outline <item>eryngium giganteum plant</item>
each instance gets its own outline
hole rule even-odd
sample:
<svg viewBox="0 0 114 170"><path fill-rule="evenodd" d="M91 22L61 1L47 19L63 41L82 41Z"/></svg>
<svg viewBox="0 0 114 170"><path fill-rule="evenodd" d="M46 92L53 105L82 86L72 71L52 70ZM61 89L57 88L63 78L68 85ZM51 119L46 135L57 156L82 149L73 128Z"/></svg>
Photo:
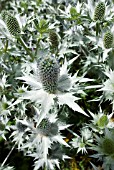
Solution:
<svg viewBox="0 0 114 170"><path fill-rule="evenodd" d="M113 34L109 31L107 32L106 32L103 39L105 49L106 48L107 49L112 48L113 42Z"/></svg>
<svg viewBox="0 0 114 170"><path fill-rule="evenodd" d="M94 15L94 20L96 21L100 20L98 21L102 21L104 19L105 11L105 4L103 2L99 2L96 6L95 8Z"/></svg>
<svg viewBox="0 0 114 170"><path fill-rule="evenodd" d="M20 33L21 33L21 31L18 21L15 17L16 16L14 16L8 12L7 11L3 11L2 14L2 18L4 21L11 35L16 36Z"/></svg>

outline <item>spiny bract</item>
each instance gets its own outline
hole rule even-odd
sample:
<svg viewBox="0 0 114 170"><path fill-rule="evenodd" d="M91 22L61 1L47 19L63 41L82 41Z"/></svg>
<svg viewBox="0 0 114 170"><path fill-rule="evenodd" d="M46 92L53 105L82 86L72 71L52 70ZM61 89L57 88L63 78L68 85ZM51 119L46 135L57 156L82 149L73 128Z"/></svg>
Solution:
<svg viewBox="0 0 114 170"><path fill-rule="evenodd" d="M41 63L38 63L38 71L40 79L40 80L45 91L52 94L56 93L58 83L59 71L60 73L59 65L57 61L54 57L47 57L43 59L39 62Z"/></svg>
<svg viewBox="0 0 114 170"><path fill-rule="evenodd" d="M103 39L104 47L107 49L111 48L113 44L113 34L110 32L106 32Z"/></svg>
<svg viewBox="0 0 114 170"><path fill-rule="evenodd" d="M105 12L105 4L103 2L99 2L95 8L94 15L94 20L96 21L100 20L101 22L104 18Z"/></svg>

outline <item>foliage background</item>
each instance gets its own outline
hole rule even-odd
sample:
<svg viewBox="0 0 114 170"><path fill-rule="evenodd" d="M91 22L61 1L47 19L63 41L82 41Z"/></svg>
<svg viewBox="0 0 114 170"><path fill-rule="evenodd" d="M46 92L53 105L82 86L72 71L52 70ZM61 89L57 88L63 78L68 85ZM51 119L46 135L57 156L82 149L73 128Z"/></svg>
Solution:
<svg viewBox="0 0 114 170"><path fill-rule="evenodd" d="M111 69L113 72L114 66L114 61L113 57L114 53L113 47L108 51L99 43L103 41L103 37L106 32L111 30L113 28L114 16L114 1L106 1L105 4L107 8L107 12L103 21L97 22L93 20L92 16L95 11L91 11L89 1L85 0L83 1L79 0L75 1L71 0L67 1L60 1L54 0L50 1L42 0L24 0L15 0L9 1L1 1L0 7L0 11L7 10L18 16L22 25L22 37L32 53L32 58L18 41L14 39L12 43L7 37L3 35L3 31L1 28L0 51L0 78L2 81L3 75L6 75L7 79L6 85L11 84L11 86L6 86L0 89L1 97L1 102L4 94L7 99L7 104L10 105L8 101L12 102L18 98L14 95L20 91L19 87L22 87L22 83L15 81L15 77L19 77L22 76L21 68L21 64L27 61L32 63L39 58L37 57L46 53L55 54L62 66L65 57L69 60L77 56L78 57L69 68L69 74L74 75L77 71L77 78L84 77L95 81L85 81L82 83L78 82L75 90L76 96L80 98L77 102L82 109L90 116L88 117L75 111L67 106L66 105L60 108L59 113L59 118L62 120L66 120L67 124L72 124L69 130L65 130L61 133L66 136L65 140L68 144L74 139L73 132L81 136L82 129L87 126L90 129L97 129L95 132L91 130L94 133L99 136L103 128L102 134L104 135L107 124L103 121L104 125L102 129L98 123L94 124L93 118L90 113L91 112L96 115L101 111L108 117L113 111L113 95L107 96L103 90L97 91L98 87L104 87L104 82L108 79L105 73ZM66 149L67 156L73 157L71 160L61 161L60 166L62 170L88 170L92 168L91 162L97 166L97 169L102 169L103 160L98 161L99 167L96 163L96 159L91 157L94 153L93 149L88 149L89 146L87 146L88 153L84 154L82 150L78 153L76 148ZM16 170L28 170L33 168L34 160L30 157L23 156L23 152L20 152L15 148L6 162L11 166L14 166ZM6 129L4 133L7 140L4 140L3 135L0 139L0 163L2 164L5 158L10 151L14 144L9 137L12 134L12 130ZM8 127L15 124L15 117L19 115L20 111L24 110L26 115L31 113L31 102L26 101L24 105L17 105L8 117ZM49 31L53 28L58 35L59 47L54 47L49 44ZM113 123L113 114L109 121ZM94 7L98 2L94 0ZM93 144L97 144L93 140ZM2 112L2 105L1 107L1 114Z"/></svg>

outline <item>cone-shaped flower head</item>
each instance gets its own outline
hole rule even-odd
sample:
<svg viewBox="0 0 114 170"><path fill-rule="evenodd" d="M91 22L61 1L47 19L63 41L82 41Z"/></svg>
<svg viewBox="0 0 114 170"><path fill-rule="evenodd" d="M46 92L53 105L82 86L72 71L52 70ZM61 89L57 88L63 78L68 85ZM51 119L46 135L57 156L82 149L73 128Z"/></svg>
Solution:
<svg viewBox="0 0 114 170"><path fill-rule="evenodd" d="M58 79L60 70L59 69L59 65L56 59L52 57L47 57L43 59L38 63L38 71L40 79L40 80L45 91L47 91L49 93L54 94L56 92L58 83Z"/></svg>
<svg viewBox="0 0 114 170"><path fill-rule="evenodd" d="M96 21L100 20L101 22L104 18L105 12L105 4L103 2L99 2L95 8L94 15L94 20Z"/></svg>
<svg viewBox="0 0 114 170"><path fill-rule="evenodd" d="M113 169L110 167L114 167L114 131L113 129L107 130L109 129L105 129L105 133L104 137L100 137L96 136L97 141L97 145L96 145L93 147L91 148L94 150L98 152L97 154L96 152L95 156L94 154L95 158L98 158L103 161L103 168L106 169Z"/></svg>
<svg viewBox="0 0 114 170"><path fill-rule="evenodd" d="M27 126L21 123L22 122L17 122L17 124L16 125L19 132L24 132L27 127Z"/></svg>
<svg viewBox="0 0 114 170"><path fill-rule="evenodd" d="M51 43L52 47L57 48L59 43L58 41L58 37L55 31L53 30L52 29L49 33L49 39Z"/></svg>
<svg viewBox="0 0 114 170"><path fill-rule="evenodd" d="M16 18L9 13L10 12L5 11L2 13L2 17L7 26L8 29L11 35L12 34L14 36L18 35L21 31L19 24Z"/></svg>
<svg viewBox="0 0 114 170"><path fill-rule="evenodd" d="M113 42L113 34L109 31L107 32L106 32L103 39L105 49L106 48L107 49L112 48Z"/></svg>
<svg viewBox="0 0 114 170"><path fill-rule="evenodd" d="M58 127L56 123L52 123L46 118L44 118L40 123L37 128L38 128L39 132L44 136L53 136L57 134L58 132Z"/></svg>
<svg viewBox="0 0 114 170"><path fill-rule="evenodd" d="M107 154L111 155L109 154L114 154L114 141L112 139L108 138L104 138L104 139L101 144L101 147L105 155L109 155Z"/></svg>

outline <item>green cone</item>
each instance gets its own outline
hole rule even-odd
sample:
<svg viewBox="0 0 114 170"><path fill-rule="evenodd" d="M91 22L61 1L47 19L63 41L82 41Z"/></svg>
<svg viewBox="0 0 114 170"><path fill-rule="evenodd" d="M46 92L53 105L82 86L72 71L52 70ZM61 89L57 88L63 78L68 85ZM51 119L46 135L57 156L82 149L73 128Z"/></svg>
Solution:
<svg viewBox="0 0 114 170"><path fill-rule="evenodd" d="M3 11L1 15L2 15L2 18L6 24L8 29L11 35L12 34L14 36L18 35L21 31L19 24L16 18L9 13L10 12L4 11Z"/></svg>
<svg viewBox="0 0 114 170"><path fill-rule="evenodd" d="M58 127L56 123L52 123L46 118L44 118L40 123L38 127L37 127L39 132L43 135L48 136L53 136L57 134L58 132Z"/></svg>
<svg viewBox="0 0 114 170"><path fill-rule="evenodd" d="M105 12L105 4L103 2L99 2L95 8L94 15L94 20L96 21L100 20L101 22L104 18Z"/></svg>
<svg viewBox="0 0 114 170"><path fill-rule="evenodd" d="M110 154L114 154L114 144L113 140L112 140L109 138L105 138L103 142L102 143L101 147L104 152L104 154L108 154L106 155Z"/></svg>
<svg viewBox="0 0 114 170"><path fill-rule="evenodd" d="M110 32L106 32L108 33L105 33L103 40L104 46L106 49L112 48L113 42L113 34Z"/></svg>
<svg viewBox="0 0 114 170"><path fill-rule="evenodd" d="M53 48L57 48L59 43L58 38L58 37L55 31L51 30L49 33L49 39Z"/></svg>
<svg viewBox="0 0 114 170"><path fill-rule="evenodd" d="M49 93L55 94L54 93L56 92L58 83L59 71L59 65L55 58L51 57L47 57L43 59L38 64L38 66L39 76L44 89L46 91Z"/></svg>

